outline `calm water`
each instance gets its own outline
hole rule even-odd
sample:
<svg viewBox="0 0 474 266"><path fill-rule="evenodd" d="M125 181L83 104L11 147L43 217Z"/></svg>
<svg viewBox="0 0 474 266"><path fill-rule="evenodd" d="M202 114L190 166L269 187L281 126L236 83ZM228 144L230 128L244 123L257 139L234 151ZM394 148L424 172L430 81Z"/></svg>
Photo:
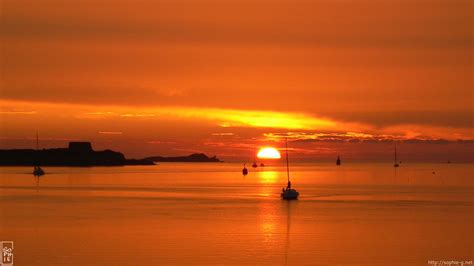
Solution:
<svg viewBox="0 0 474 266"><path fill-rule="evenodd" d="M405 164L396 170L389 164L345 164L340 167L330 164L297 164L292 167L293 185L301 194L300 201L286 202L279 199L280 190L286 183L286 168L279 166L251 169L247 178L241 175L241 165L232 163L196 164L163 163L158 166L103 167L81 168L44 167L48 174L38 180L30 175L31 167L0 167L0 240L14 240L16 265L87 264L116 265L171 264L211 264L332 265L336 264L427 265L427 260L474 260L474 164Z"/></svg>

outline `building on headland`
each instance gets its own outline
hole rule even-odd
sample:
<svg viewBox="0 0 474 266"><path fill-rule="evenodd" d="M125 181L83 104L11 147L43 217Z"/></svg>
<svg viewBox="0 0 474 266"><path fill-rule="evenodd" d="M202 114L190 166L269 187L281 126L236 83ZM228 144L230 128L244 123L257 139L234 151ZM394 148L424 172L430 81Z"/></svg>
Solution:
<svg viewBox="0 0 474 266"><path fill-rule="evenodd" d="M90 142L69 142L68 148L70 151L85 152L93 152L92 146Z"/></svg>

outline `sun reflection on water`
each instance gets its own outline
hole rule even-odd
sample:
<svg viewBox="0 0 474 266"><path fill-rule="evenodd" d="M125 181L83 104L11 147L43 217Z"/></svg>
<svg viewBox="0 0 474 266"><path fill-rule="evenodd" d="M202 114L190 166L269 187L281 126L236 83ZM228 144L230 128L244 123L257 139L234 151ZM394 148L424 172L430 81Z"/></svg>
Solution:
<svg viewBox="0 0 474 266"><path fill-rule="evenodd" d="M257 173L257 177L260 183L265 184L273 184L277 183L278 179L279 173L275 171L263 171Z"/></svg>
<svg viewBox="0 0 474 266"><path fill-rule="evenodd" d="M259 205L260 214L259 217L259 222L260 232L262 237L262 241L268 244L265 245L276 245L279 239L277 237L277 229L278 229L276 209L274 204L267 203L263 203Z"/></svg>

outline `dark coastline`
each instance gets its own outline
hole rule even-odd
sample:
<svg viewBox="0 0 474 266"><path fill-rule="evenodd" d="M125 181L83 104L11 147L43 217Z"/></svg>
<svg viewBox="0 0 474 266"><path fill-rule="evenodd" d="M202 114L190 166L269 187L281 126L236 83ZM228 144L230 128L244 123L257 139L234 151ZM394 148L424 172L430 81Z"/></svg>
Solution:
<svg viewBox="0 0 474 266"><path fill-rule="evenodd" d="M68 148L57 148L36 150L32 149L20 149L0 150L0 166L32 166L36 165L47 166L67 166L78 167L101 166L114 166L137 165L155 165L155 162L221 162L216 156L212 157L208 157L204 154L192 154L188 156L172 157L163 157L159 156L149 157L142 159L127 159L122 153L110 150L98 151L94 151L89 142L70 142Z"/></svg>
<svg viewBox="0 0 474 266"><path fill-rule="evenodd" d="M26 149L0 150L0 166L32 166L36 165L47 166L76 166L80 167L87 166L113 166L136 165L154 165L154 163L146 160L126 159L122 153L109 150L99 151L95 151L84 153L72 152L67 149L57 148L59 149L54 149L32 150Z"/></svg>

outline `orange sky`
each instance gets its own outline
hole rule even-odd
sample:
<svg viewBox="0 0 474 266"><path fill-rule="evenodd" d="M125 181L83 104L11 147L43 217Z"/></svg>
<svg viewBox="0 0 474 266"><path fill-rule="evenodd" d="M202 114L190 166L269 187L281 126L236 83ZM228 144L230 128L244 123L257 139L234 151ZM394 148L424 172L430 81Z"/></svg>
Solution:
<svg viewBox="0 0 474 266"><path fill-rule="evenodd" d="M134 158L149 155L173 155L199 151L235 158L253 154L256 146L272 144L289 131L298 157L331 158L342 152L356 158L380 158L380 154L389 154L392 146L387 140L412 140L404 144L408 154L415 159L473 158L473 149L472 26L473 1L394 1L279 1L275 0L237 1L150 1L117 0L113 1L42 1L3 0L1 4L1 118L0 148L31 147L35 131L39 131L43 147L64 146L68 140L91 140L96 148L115 148Z"/></svg>

